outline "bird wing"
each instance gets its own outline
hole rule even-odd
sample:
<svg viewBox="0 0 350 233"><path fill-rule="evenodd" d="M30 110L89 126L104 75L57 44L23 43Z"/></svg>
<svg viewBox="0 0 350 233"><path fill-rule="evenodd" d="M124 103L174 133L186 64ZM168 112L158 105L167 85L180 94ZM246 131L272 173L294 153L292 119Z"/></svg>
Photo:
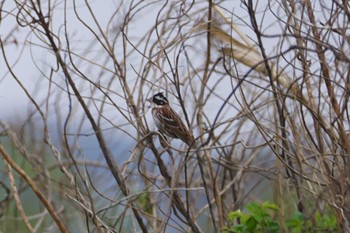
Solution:
<svg viewBox="0 0 350 233"><path fill-rule="evenodd" d="M167 110L162 112L161 121L163 122L163 126L166 130L172 137L181 139L183 141L188 144L192 143L193 137L191 133L187 128L183 122L178 114L170 107L168 107Z"/></svg>

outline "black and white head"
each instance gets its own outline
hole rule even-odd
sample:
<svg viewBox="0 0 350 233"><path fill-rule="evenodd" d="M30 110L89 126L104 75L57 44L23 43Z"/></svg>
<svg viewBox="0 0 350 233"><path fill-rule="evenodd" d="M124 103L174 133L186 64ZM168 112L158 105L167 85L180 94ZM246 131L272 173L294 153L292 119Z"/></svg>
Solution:
<svg viewBox="0 0 350 233"><path fill-rule="evenodd" d="M164 95L163 92L160 92L156 94L151 98L148 100L153 103L157 106L163 106L168 104L168 100L167 99Z"/></svg>

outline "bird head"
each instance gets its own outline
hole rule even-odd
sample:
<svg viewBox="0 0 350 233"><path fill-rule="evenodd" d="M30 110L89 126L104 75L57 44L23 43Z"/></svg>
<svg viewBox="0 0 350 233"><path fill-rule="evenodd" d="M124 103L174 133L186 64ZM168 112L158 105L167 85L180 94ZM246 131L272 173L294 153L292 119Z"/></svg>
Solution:
<svg viewBox="0 0 350 233"><path fill-rule="evenodd" d="M156 94L152 97L148 99L147 100L147 101L152 103L156 105L157 106L163 106L168 104L168 100L167 99L164 95L163 92L160 92Z"/></svg>

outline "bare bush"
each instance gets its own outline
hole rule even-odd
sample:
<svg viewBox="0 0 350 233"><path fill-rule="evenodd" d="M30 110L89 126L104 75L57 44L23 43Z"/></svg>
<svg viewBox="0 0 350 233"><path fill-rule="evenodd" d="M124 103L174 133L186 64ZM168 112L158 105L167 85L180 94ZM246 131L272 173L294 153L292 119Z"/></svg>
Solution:
<svg viewBox="0 0 350 233"><path fill-rule="evenodd" d="M350 200L349 196L350 174L349 158L350 154L348 101L349 97L349 5L347 1L246 1L77 1L1 1L1 82L16 85L13 90L20 98L10 99L15 109L16 102L27 103L20 116L11 119L4 114L1 119L2 143L0 150L3 160L1 167L1 230L24 230L31 232L218 232L227 224L228 212L244 207L246 202L271 200L278 204L281 223L292 212L301 212L307 216L330 210L336 214L340 233L350 231ZM144 100L162 90L196 137L196 146L190 147L176 139L169 141L170 149L163 147L158 140L161 136L153 123L149 104Z"/></svg>

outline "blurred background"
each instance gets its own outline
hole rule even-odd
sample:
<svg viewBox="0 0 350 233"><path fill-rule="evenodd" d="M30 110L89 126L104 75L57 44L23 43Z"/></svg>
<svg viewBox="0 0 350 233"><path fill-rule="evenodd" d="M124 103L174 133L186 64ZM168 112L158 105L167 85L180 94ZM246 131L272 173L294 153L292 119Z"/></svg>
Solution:
<svg viewBox="0 0 350 233"><path fill-rule="evenodd" d="M349 196L350 174L349 159L350 154L348 101L349 97L349 3L345 1L196 1L0 1L0 110L0 156L0 232L346 232L350 231L350 200ZM163 148L151 114L151 105L145 100L159 92L164 92L173 108L177 111L196 138L196 145L190 148L178 139L169 140L169 148Z"/></svg>

